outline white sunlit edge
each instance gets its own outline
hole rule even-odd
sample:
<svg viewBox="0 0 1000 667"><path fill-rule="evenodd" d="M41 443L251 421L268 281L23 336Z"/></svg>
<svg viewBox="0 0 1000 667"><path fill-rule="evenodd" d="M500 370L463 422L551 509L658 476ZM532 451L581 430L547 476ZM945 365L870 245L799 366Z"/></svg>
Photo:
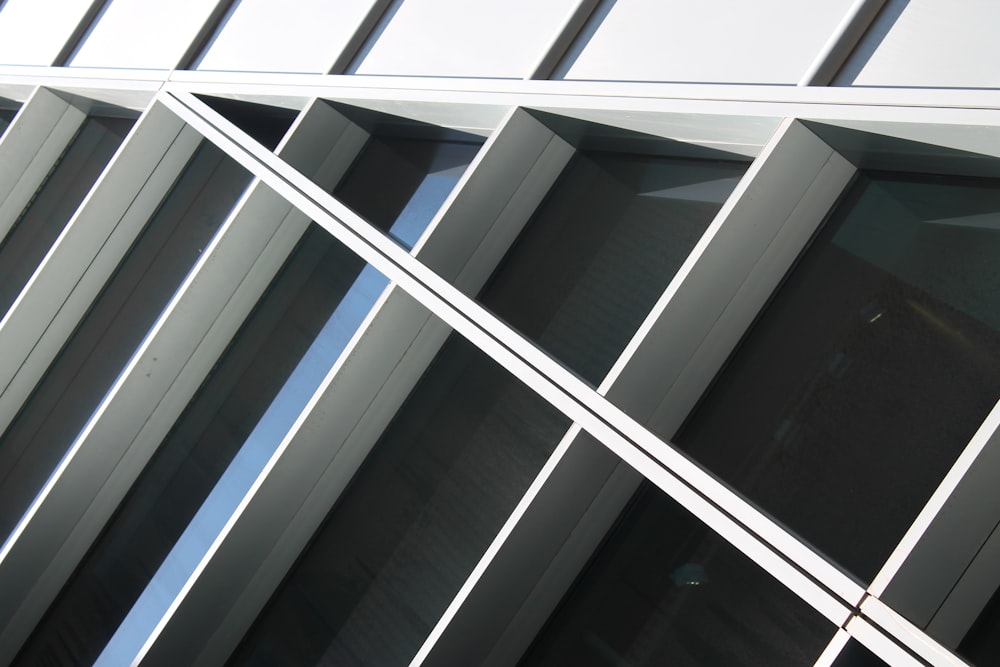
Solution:
<svg viewBox="0 0 1000 667"><path fill-rule="evenodd" d="M399 247L380 237L352 212L243 134L192 96L165 94L164 103L301 210L446 322L624 459L645 474L699 518L773 573L788 574L785 582L827 617L842 623L841 611L845 609L830 593L792 565L773 548L767 547L699 493L694 491L648 452L670 449L556 363L507 328L483 308L419 264ZM740 506L735 514L757 513L741 500L732 496ZM587 407L586 400L597 404L596 408ZM598 416L598 412L611 413L613 417ZM234 141L228 134L236 135L241 141ZM779 526L773 529L787 535ZM694 465L684 460L687 468Z"/></svg>

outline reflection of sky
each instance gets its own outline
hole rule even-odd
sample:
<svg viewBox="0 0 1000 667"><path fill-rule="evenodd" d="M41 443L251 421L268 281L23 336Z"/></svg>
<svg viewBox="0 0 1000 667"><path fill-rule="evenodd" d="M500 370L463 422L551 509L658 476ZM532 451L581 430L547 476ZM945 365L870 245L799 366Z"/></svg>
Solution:
<svg viewBox="0 0 1000 667"><path fill-rule="evenodd" d="M184 532L115 633L95 664L109 667L127 664L133 660L207 552L284 437L347 345L389 280L371 266L365 266L274 399ZM463 165L432 173L425 177L388 233L408 248L414 245L465 169Z"/></svg>

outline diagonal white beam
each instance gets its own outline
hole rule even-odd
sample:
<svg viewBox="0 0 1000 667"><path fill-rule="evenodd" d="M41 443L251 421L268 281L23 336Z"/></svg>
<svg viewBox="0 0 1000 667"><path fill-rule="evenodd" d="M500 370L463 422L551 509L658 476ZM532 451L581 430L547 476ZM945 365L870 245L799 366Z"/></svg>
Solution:
<svg viewBox="0 0 1000 667"><path fill-rule="evenodd" d="M192 95L162 93L163 103L368 262L533 389L734 544L838 625L846 621L848 610L860 601L864 591L857 583L678 452L629 417L470 298L457 290L328 194L223 119Z"/></svg>

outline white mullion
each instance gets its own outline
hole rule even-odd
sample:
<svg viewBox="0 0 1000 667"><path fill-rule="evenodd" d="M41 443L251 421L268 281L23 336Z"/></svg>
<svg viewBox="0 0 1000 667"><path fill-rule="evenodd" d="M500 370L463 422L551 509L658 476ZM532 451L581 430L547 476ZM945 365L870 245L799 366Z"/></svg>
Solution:
<svg viewBox="0 0 1000 667"><path fill-rule="evenodd" d="M831 667L846 645L850 638L850 634L839 628L823 652L815 662L813 667Z"/></svg>
<svg viewBox="0 0 1000 667"><path fill-rule="evenodd" d="M84 113L46 88L38 88L24 104L0 138L0 240L8 233L24 208L41 185L86 118Z"/></svg>
<svg viewBox="0 0 1000 667"><path fill-rule="evenodd" d="M16 413L102 287L179 171L195 149L198 140L161 106L152 105L148 112L134 125L6 313L0 320L0 346L5 350L0 359L0 427L5 428ZM150 154L157 156L150 164Z"/></svg>
<svg viewBox="0 0 1000 667"><path fill-rule="evenodd" d="M935 667L957 667L967 664L874 596L867 597L860 607L860 612L874 623L895 641ZM856 616L846 628L851 631L851 625L859 620ZM862 640L862 636L854 635Z"/></svg>
<svg viewBox="0 0 1000 667"><path fill-rule="evenodd" d="M725 540L734 546L779 582L791 590L836 626L842 625L850 616L850 609L794 567L780 554L757 538L652 460L644 457L633 448L617 443L613 446L600 440L623 460ZM477 584L510 535L579 433L580 425L575 422L561 441L449 605L411 662L411 667L422 665L466 599ZM592 435L599 436L587 429Z"/></svg>
<svg viewBox="0 0 1000 667"><path fill-rule="evenodd" d="M924 667L925 663L919 660L886 636L862 617L854 616L845 627L846 631L878 657L893 667Z"/></svg>
<svg viewBox="0 0 1000 667"><path fill-rule="evenodd" d="M687 399L668 398L681 420L735 343L801 249L855 170L845 161L834 159L832 150L804 128L788 120L764 150L764 157L748 170L740 184L712 222L597 391L602 394L625 395L631 414L644 423L651 408L647 405L634 405L635 394L661 396L650 388L650 375L655 375L652 384L664 391L685 374L660 359L632 358L647 339L655 348L670 350L673 357L692 358L695 352L685 347L681 338L701 342L709 337L700 327L724 329L728 342L714 359L692 362L704 371L698 378L685 380L686 385L698 385ZM698 313L679 314L668 310L671 300L683 288L686 300L698 303ZM444 636L443 642L462 642L461 635L441 627L459 613L455 601L434 633ZM719 321L714 309L739 310L744 312L741 322ZM480 564L484 569L504 547L497 541ZM701 287L707 279L721 288L707 295ZM791 555L801 563L817 557L810 552ZM419 658L438 652L430 643L425 643ZM740 294L743 303L736 309L732 293L725 287ZM749 296L744 288L749 279L756 287ZM685 285L689 275L697 269L693 286ZM773 193L762 205L760 193ZM747 229L753 231L753 239L743 238ZM630 372L622 378L622 370L631 363ZM508 536L513 530L514 523L503 529ZM774 191L780 182L782 189L780 198ZM519 507L518 517L529 510ZM471 604L480 605L485 602L475 599ZM468 597L464 591L456 600ZM478 582L481 572L473 575Z"/></svg>
<svg viewBox="0 0 1000 667"><path fill-rule="evenodd" d="M533 502L535 498L552 475L573 442L580 434L580 426L573 422L515 507L482 556L437 622L410 663L410 667L416 667L424 663L452 620L481 579Z"/></svg>
<svg viewBox="0 0 1000 667"><path fill-rule="evenodd" d="M945 507L949 499L965 478L980 456L993 439L1000 436L1000 402L998 402L977 431L935 490L868 588L870 594L877 597L882 595L903 566L919 542Z"/></svg>
<svg viewBox="0 0 1000 667"><path fill-rule="evenodd" d="M742 540L750 535L728 515L737 516L743 525L752 524L756 532L768 534L768 541L784 552L814 553L807 547L604 399L578 378L545 355L474 301L441 279L320 188L305 179L192 96L164 94L164 103L321 225L357 254L407 291L412 296L619 455L650 478L712 528L742 543L743 551L757 562L789 576L787 583L831 619L840 615L834 597L789 565L783 558L756 542ZM837 592L852 607L864 592L855 582L817 556L806 570L826 587ZM708 502L701 494L714 499Z"/></svg>
<svg viewBox="0 0 1000 667"><path fill-rule="evenodd" d="M307 225L305 218L255 179L242 196L210 242L59 463L0 553L6 576L0 582L7 594L2 608L7 626L0 635L0 659L11 656L75 567L200 384ZM17 582L7 581L16 574Z"/></svg>

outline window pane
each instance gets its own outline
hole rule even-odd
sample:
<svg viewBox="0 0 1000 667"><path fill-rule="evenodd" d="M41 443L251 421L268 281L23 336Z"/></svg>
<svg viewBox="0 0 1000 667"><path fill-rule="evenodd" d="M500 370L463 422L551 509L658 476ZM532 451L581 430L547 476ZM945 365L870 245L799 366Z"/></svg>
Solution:
<svg viewBox="0 0 1000 667"><path fill-rule="evenodd" d="M389 281L313 223L278 276L138 479L103 534L19 656L22 665L45 659L68 663L129 664L165 612L360 325ZM380 228L397 236L419 236L440 202L421 194L420 183L434 174L398 179L405 186L388 189L387 196L401 212L395 219L379 213ZM343 179L341 189L358 191L372 174L354 167ZM448 149L432 142L420 142L420 154L435 155ZM407 192L421 202L422 220L407 206ZM439 196L445 198L458 175Z"/></svg>
<svg viewBox="0 0 1000 667"><path fill-rule="evenodd" d="M1000 395L1000 217L1000 185L997 181L873 173L860 177L795 267L675 440L678 445L861 578L872 578Z"/></svg>
<svg viewBox="0 0 1000 667"><path fill-rule="evenodd" d="M854 639L850 639L834 662L832 667L882 667L886 665L884 661L875 655L866 647Z"/></svg>
<svg viewBox="0 0 1000 667"><path fill-rule="evenodd" d="M406 247L412 247L439 209L479 150L479 143L428 140L376 135L371 137L351 168L351 177L343 179L333 192L339 200L380 229L387 230L391 236Z"/></svg>
<svg viewBox="0 0 1000 667"><path fill-rule="evenodd" d="M647 481L579 579L523 658L521 665L630 665L636 667L666 665L787 665L796 667L813 664L833 635L834 627L807 604Z"/></svg>
<svg viewBox="0 0 1000 667"><path fill-rule="evenodd" d="M132 120L94 117L87 119L54 168L0 244L0 313L5 313L17 297L40 262L93 185L131 127Z"/></svg>
<svg viewBox="0 0 1000 667"><path fill-rule="evenodd" d="M248 173L212 146L203 143L148 224L19 413L0 439L0 532L7 536L105 395L132 354L226 216L249 180Z"/></svg>
<svg viewBox="0 0 1000 667"><path fill-rule="evenodd" d="M743 163L594 152L576 154L505 258L479 299L489 308L594 385L599 384L676 273L746 169Z"/></svg>
<svg viewBox="0 0 1000 667"><path fill-rule="evenodd" d="M996 663L997 656L1000 656L1000 610L1000 588L993 595L959 645L956 652L963 658L974 665L985 667Z"/></svg>
<svg viewBox="0 0 1000 667"><path fill-rule="evenodd" d="M16 110L0 109L0 138L16 114Z"/></svg>
<svg viewBox="0 0 1000 667"><path fill-rule="evenodd" d="M410 661L569 425L566 419L468 342L453 334L400 410L284 582L229 663L298 665L337 664L405 665Z"/></svg>
<svg viewBox="0 0 1000 667"><path fill-rule="evenodd" d="M351 320L367 311L364 296L373 301L386 282L377 272L359 279L365 264L317 225L312 225L287 263L135 484L102 536L55 603L20 656L20 665L47 660L68 664L92 664L173 546L172 567L159 574L150 599L144 599L147 619L135 619L134 625L156 620L186 578L189 560L196 564L255 476L244 472L247 467L260 469L324 376L325 371L354 331L342 331L341 319ZM206 504L206 511L197 511L238 451L241 460ZM370 292L374 280L374 294L354 295L354 302L343 298L348 291ZM122 636L118 650L128 649L127 637ZM127 664L132 656L119 655L118 664ZM146 635L130 637L141 646Z"/></svg>

